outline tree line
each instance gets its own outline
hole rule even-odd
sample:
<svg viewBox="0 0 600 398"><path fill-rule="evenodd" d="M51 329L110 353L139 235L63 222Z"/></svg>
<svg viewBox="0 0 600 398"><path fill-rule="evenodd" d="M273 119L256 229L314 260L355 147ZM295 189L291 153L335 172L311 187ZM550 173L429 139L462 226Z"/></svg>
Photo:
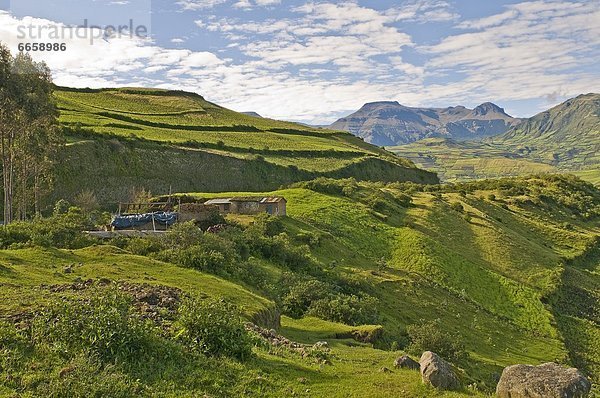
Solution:
<svg viewBox="0 0 600 398"><path fill-rule="evenodd" d="M34 215L40 214L42 196L50 190L53 178L52 167L63 141L58 125L58 113L53 97L53 86L50 70L45 63L33 61L29 54L21 52L13 56L7 47L0 43L0 151L3 186L3 211L5 224Z"/></svg>

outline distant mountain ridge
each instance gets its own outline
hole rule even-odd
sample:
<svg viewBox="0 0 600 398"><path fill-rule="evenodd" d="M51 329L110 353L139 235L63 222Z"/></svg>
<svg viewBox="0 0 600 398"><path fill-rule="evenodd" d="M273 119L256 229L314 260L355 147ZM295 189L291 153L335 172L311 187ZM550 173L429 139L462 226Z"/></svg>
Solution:
<svg viewBox="0 0 600 398"><path fill-rule="evenodd" d="M457 140L466 140L479 139L504 133L521 122L521 119L515 118L507 114L504 109L490 102L486 102L472 109L461 106L456 106L444 108L424 108L408 107L400 104L396 101L383 101L364 104L358 111L331 124L329 128L348 131L370 143L381 146L404 145L424 138L439 137L451 138Z"/></svg>
<svg viewBox="0 0 600 398"><path fill-rule="evenodd" d="M479 142L458 142L447 139L436 138L387 148L400 156L410 159L420 167L439 173L443 180L449 181L519 175L543 172L572 172L600 186L600 94L589 93L577 96L523 121L503 134L487 138Z"/></svg>
<svg viewBox="0 0 600 398"><path fill-rule="evenodd" d="M570 99L552 108L537 114L503 134L492 138L493 142L508 147L514 151L539 161L561 167L568 165L568 169L584 169L590 166L600 164L600 94L588 93Z"/></svg>

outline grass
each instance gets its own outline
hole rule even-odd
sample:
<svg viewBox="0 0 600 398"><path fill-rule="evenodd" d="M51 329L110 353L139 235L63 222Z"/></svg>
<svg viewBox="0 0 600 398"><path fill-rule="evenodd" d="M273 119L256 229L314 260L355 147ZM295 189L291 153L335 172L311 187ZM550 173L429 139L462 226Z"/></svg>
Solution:
<svg viewBox="0 0 600 398"><path fill-rule="evenodd" d="M102 203L126 201L134 189L144 188L156 194L178 191L272 190L284 185L321 176L340 178L353 176L358 179L388 181L410 181L431 183L439 181L434 174L418 169L410 162L362 141L348 133L312 128L298 124L248 116L210 103L197 94L176 91L128 88L96 90L59 88L54 92L60 112L59 121L66 133L67 144L58 162L57 179L47 205L61 198L72 199L81 191L92 191Z"/></svg>
<svg viewBox="0 0 600 398"><path fill-rule="evenodd" d="M441 319L443 325L468 341L468 350L480 368L471 371L478 380L485 382L488 375L511 363L540 363L546 361L566 361L573 338L557 328L557 315L546 304L548 297L561 288L566 259L580 256L599 232L598 224L580 223L573 230L565 229L564 222L574 220L557 209L550 211L523 204L529 199L503 194L495 190L476 190L466 195L451 191L440 195L428 193L413 194L413 205L402 214L394 213L392 217L376 212L353 196L338 196L296 188L267 193L281 195L288 199L288 218L285 225L291 233L306 231L320 234L323 238L320 246L311 251L324 264L334 264L335 269L368 285L379 300L385 330L396 336L407 326L423 319ZM218 194L196 194L201 197L243 195L239 192ZM454 211L450 205L457 202L462 204L464 212ZM502 199L489 200L491 193ZM578 353L585 351L580 344Z"/></svg>
<svg viewBox="0 0 600 398"><path fill-rule="evenodd" d="M582 179L590 182L597 186L600 186L600 170L597 169L595 170L594 170L572 171L571 173L577 176Z"/></svg>
<svg viewBox="0 0 600 398"><path fill-rule="evenodd" d="M443 181L451 182L487 178L493 178L551 172L558 170L552 165L532 160L500 145L491 143L458 142L442 139L426 139L406 145L387 148L399 156L412 160L419 167L436 172Z"/></svg>
<svg viewBox="0 0 600 398"><path fill-rule="evenodd" d="M251 319L260 312L273 308L273 303L248 291L237 285L214 276L149 259L145 257L131 255L115 247L109 246L98 246L75 250L31 248L25 249L0 251L0 283L11 285L18 285L18 290L23 290L44 285L72 283L76 279L80 280L105 278L136 283L162 284L163 285L177 287L189 292L201 293L215 297L224 297L241 306L247 316ZM43 290L32 289L37 293L35 297L23 297L19 300L14 300L16 293L8 289L2 289L3 300L0 308L4 311L22 310L22 304L30 306L43 295ZM64 273L63 268L74 263L73 273Z"/></svg>
<svg viewBox="0 0 600 398"><path fill-rule="evenodd" d="M595 381L599 379L597 306L599 213L576 212L582 206L592 208L600 194L595 188L576 180L538 176L505 181L422 188L410 185L357 182L350 180L322 182L265 192L205 192L192 194L202 198L251 195L280 195L287 198L288 217L281 219L291 242L299 242L301 234L319 236L318 243L305 247L319 270L308 271L319 277L334 277L376 298L380 325L351 326L312 317L296 318L282 316L280 334L307 345L326 340L331 348L330 364L318 364L286 350L256 347L254 359L242 363L226 360L218 364L209 358L163 362L159 371L136 368L132 374L118 368L88 381L91 371L83 371L77 388L87 382L95 388L113 378L115 386L138 380L143 392L163 396L191 396L205 393L214 396L387 396L430 397L486 396L495 389L494 377L506 366L517 363L537 364L550 361L578 366ZM7 316L44 305L48 292L41 284L69 283L76 279L101 278L174 286L212 296L224 296L241 306L249 319L264 319L259 315L275 306L259 286L221 278L130 254L114 247L96 246L78 250L28 248L0 251L1 314ZM464 374L464 384L478 387L451 393L437 392L421 384L419 373L405 370L381 371L393 368L393 361L407 345L406 326L434 319L463 342L470 358L455 363ZM292 270L264 258L251 258L248 264L262 269L266 284L277 284L282 274ZM58 383L59 366L69 366L58 361L59 365L42 364L46 377L31 370L24 371L27 377ZM353 333L371 334L383 327L383 334L374 344L353 340ZM246 226L254 221L249 217L230 217ZM64 274L63 267L74 262L74 274ZM412 205L400 200L410 194ZM92 365L76 364L83 370Z"/></svg>

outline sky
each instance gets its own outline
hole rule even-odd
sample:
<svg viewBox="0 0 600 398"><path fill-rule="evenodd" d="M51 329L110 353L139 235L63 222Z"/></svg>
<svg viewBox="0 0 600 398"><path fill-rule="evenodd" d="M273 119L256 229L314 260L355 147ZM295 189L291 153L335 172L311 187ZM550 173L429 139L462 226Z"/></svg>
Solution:
<svg viewBox="0 0 600 398"><path fill-rule="evenodd" d="M472 107L487 101L496 103L513 116L528 117L579 94L600 91L600 0L568 0L503 1L481 0L333 1L289 0L5 0L0 0L0 40L15 53L20 43L65 43L66 51L31 52L34 59L47 62L56 84L78 87L142 86L185 90L199 93L208 100L237 111L254 111L266 117L315 124L327 124L360 108L364 103L376 101L396 101L407 106L444 107L458 105Z"/></svg>

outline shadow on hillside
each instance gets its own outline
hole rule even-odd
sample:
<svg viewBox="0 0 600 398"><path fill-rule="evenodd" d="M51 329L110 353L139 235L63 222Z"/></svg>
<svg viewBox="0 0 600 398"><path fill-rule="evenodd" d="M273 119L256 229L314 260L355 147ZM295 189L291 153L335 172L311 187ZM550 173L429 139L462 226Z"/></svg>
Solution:
<svg viewBox="0 0 600 398"><path fill-rule="evenodd" d="M572 365L580 369L596 383L600 383L600 347L597 340L600 335L600 276L593 271L600 269L600 238L593 246L580 256L565 262L565 266L558 289L551 295L547 299L568 352Z"/></svg>

